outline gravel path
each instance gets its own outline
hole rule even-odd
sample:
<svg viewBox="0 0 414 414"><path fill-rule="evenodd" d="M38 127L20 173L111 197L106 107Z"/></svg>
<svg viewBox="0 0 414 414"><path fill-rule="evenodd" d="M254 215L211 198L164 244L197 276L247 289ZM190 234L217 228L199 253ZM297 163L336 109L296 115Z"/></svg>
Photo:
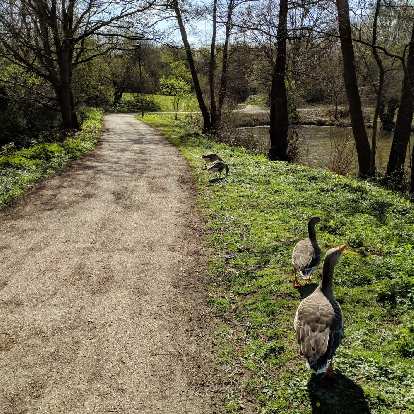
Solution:
<svg viewBox="0 0 414 414"><path fill-rule="evenodd" d="M14 207L0 213L0 413L149 413L196 413L205 414L219 412L213 396L217 388L211 357L211 338L212 320L207 311L204 274L205 260L201 249L200 226L194 210L194 192L187 167L177 151L152 129L128 115L113 114L106 117L102 141L91 155L73 164L64 174L51 178L34 190Z"/></svg>

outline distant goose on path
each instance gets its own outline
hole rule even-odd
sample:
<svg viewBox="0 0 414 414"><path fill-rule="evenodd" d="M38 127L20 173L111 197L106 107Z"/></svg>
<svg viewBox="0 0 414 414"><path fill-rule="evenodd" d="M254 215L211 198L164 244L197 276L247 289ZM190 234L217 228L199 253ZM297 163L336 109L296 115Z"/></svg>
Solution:
<svg viewBox="0 0 414 414"><path fill-rule="evenodd" d="M347 246L343 245L338 247L328 250L325 257L322 275L322 279L319 285L312 294L301 301L295 315L294 322L294 326L296 333L297 341L300 347L300 354L305 357L310 368L318 374L325 373L329 376L332 372L331 362L340 343L343 335L343 323L342 314L340 306L335 299L333 292L332 283L334 268L338 260Z"/></svg>
<svg viewBox="0 0 414 414"><path fill-rule="evenodd" d="M220 161L216 161L208 167L208 171L212 173L218 173L221 175L222 172L225 171L226 177L229 173L229 169L228 165L224 162L219 160Z"/></svg>
<svg viewBox="0 0 414 414"><path fill-rule="evenodd" d="M298 274L303 279L309 279L313 271L316 269L320 262L320 249L317 242L316 236L315 225L320 222L320 217L312 217L308 223L308 238L301 240L295 246L292 255L292 262L294 270L294 277L293 286L296 288L302 287L301 286L298 280Z"/></svg>

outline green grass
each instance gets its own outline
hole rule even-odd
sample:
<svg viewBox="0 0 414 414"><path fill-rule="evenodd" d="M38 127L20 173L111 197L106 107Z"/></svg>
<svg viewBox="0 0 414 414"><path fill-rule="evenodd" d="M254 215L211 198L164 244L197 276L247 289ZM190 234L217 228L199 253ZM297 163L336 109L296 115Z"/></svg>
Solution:
<svg viewBox="0 0 414 414"><path fill-rule="evenodd" d="M260 94L256 95L251 95L248 97L244 103L244 105L252 105L260 107L263 109L269 109L268 104L268 97L265 95Z"/></svg>
<svg viewBox="0 0 414 414"><path fill-rule="evenodd" d="M170 112L174 111L173 102L173 96L168 96L156 94L145 94L146 97L153 100L155 104L159 107L161 112ZM183 98L179 105L179 110L182 111L189 111L187 112L199 111L198 103L196 97L192 95ZM122 99L125 103L134 99L134 93L124 93Z"/></svg>
<svg viewBox="0 0 414 414"><path fill-rule="evenodd" d="M171 117L152 114L145 117L147 123L161 129L168 139L178 147L191 166L199 192L199 202L207 220L206 240L212 251L209 267L211 276L210 303L223 321L216 334L217 356L232 385L223 409L227 412L288 413L363 413L369 410L373 413L414 413L414 211L409 201L395 194L362 181L336 175L327 171L279 162L270 162L263 156L251 153L244 149L214 142L194 131L194 127L181 120L174 122ZM306 368L304 361L299 355L293 328L293 318L300 299L299 294L291 285L291 254L294 244L306 234L306 222L311 215L319 215L322 219L317 236L323 249L345 243L350 246L337 266L335 276L335 292L343 311L345 322L345 337L335 360L335 369L340 373L333 387L323 388ZM229 163L231 173L225 181L210 184L200 155L208 152L217 152Z"/></svg>
<svg viewBox="0 0 414 414"><path fill-rule="evenodd" d="M64 168L70 161L78 158L93 149L97 143L100 136L103 120L103 111L91 108L86 111L86 117L83 122L81 131L75 135L68 138L62 143L57 142L51 143L42 143L36 144L30 147L18 150L11 148L0 153L0 209L21 195L36 182Z"/></svg>

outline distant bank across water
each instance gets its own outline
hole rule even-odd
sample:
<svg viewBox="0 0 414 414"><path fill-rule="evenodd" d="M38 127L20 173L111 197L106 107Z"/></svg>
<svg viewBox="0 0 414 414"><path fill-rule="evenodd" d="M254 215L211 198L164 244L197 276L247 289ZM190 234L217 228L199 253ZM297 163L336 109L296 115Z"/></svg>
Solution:
<svg viewBox="0 0 414 414"><path fill-rule="evenodd" d="M356 172L357 165L356 154L351 127L345 127L318 126L304 125L299 125L292 128L293 133L296 134L299 150L299 162L311 166L326 168L330 168L333 158L341 155L352 157L352 161L350 167L350 172ZM270 144L269 139L269 126L259 126L257 127L242 127L237 130L241 132L238 135L239 144L260 153L267 153ZM392 133L382 132L378 136L377 159L377 166L380 172L385 170L387 164L392 142ZM414 133L412 135L406 162L408 167L410 163L411 148L414 142Z"/></svg>

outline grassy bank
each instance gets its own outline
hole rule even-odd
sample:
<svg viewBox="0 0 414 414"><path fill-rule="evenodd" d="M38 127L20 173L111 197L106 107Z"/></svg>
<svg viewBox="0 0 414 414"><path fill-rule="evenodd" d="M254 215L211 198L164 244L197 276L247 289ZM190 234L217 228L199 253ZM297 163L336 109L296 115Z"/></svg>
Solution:
<svg viewBox="0 0 414 414"><path fill-rule="evenodd" d="M82 128L80 132L73 136L68 138L62 143L57 142L49 143L42 143L18 150L12 148L3 150L0 154L0 208L7 204L14 199L20 196L32 185L42 179L64 168L70 161L78 158L94 148L99 138L103 121L103 112L96 109L89 109L86 113L86 117L82 124Z"/></svg>
<svg viewBox="0 0 414 414"><path fill-rule="evenodd" d="M216 333L218 358L229 378L230 388L225 405L226 412L261 413L414 413L414 210L408 201L392 193L363 182L308 167L268 161L264 156L256 155L243 149L216 143L197 133L182 120L175 124L171 117L154 115L144 117L146 122L160 129L180 150L191 166L199 191L199 203L206 217L208 230L206 238L213 252L209 266L213 282L210 288L211 303L222 322ZM336 296L342 307L345 320L345 337L337 355L335 366L337 373L333 386L325 387L306 369L303 359L299 356L293 329L293 317L301 296L291 285L291 252L296 241L306 235L306 221L312 214L322 217L318 235L323 250L346 242L349 248L336 268L335 283ZM217 152L229 163L231 172L227 180L210 184L200 155L208 152Z"/></svg>

